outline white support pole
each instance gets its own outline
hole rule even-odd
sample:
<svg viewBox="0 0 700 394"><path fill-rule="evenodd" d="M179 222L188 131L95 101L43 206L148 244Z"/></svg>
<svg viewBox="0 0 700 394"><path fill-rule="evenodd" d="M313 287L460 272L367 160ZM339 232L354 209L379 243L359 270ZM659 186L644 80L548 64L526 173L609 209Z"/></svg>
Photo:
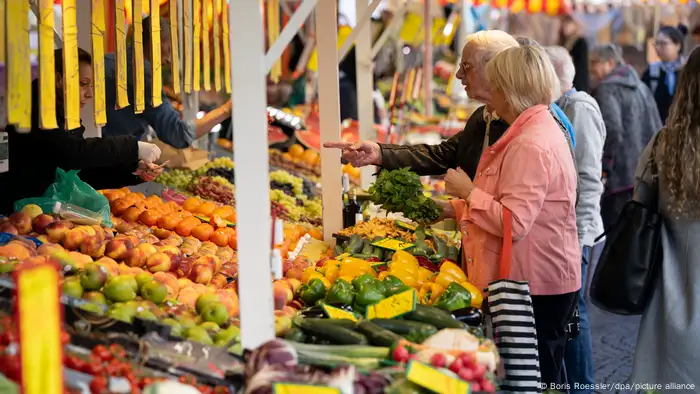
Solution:
<svg viewBox="0 0 700 394"><path fill-rule="evenodd" d="M235 146L240 147L236 151L236 166L237 170L236 189L237 231L239 246L239 288L242 340L243 349L253 349L274 338L274 324L270 260L271 250L268 145L266 115L266 98L264 60L264 39L261 7L259 1L236 1L235 12L230 12L230 52L246 61L231 61L231 72L233 116L232 121Z"/></svg>
<svg viewBox="0 0 700 394"><path fill-rule="evenodd" d="M337 5L335 1L322 0L316 7L316 30L318 61L318 85L320 128L321 145L326 142L340 141L340 119L337 38ZM323 230L324 240L331 244L335 243L332 234L342 229L342 208L340 150L335 149L321 149L321 179L323 186L322 194L323 214Z"/></svg>
<svg viewBox="0 0 700 394"><path fill-rule="evenodd" d="M363 5L364 12L359 15L359 7L356 12L360 17L357 19L357 23L344 42L338 53L339 63L343 60L350 50L354 42L362 32L369 31L364 26L369 23L372 15L379 4L380 4L381 0L372 0L372 3Z"/></svg>
<svg viewBox="0 0 700 394"><path fill-rule="evenodd" d="M91 0L76 0L77 11L78 41L78 46L89 53L92 53L92 37ZM101 127L96 127L94 117L94 100L90 100L81 110L81 117L82 123L85 128L85 137L101 137Z"/></svg>
<svg viewBox="0 0 700 394"><path fill-rule="evenodd" d="M424 61L423 65L424 99L424 115L428 117L432 116L433 102L432 86L433 76L433 53L432 36L433 24L431 10L431 1L426 0L424 3L424 29Z"/></svg>
<svg viewBox="0 0 700 394"><path fill-rule="evenodd" d="M265 66L266 74L269 73L272 67L277 60L281 56L285 49L292 40L313 10L318 0L303 0L302 3L286 25L285 26L277 39L265 55Z"/></svg>
<svg viewBox="0 0 700 394"><path fill-rule="evenodd" d="M373 86L373 73L371 67L372 62L371 49L372 44L371 29L367 28L362 28L357 35L356 52L356 76L359 129L359 140L376 140L376 132L374 132L374 107L372 98ZM366 191L374 180L374 168L370 166L361 167L361 186ZM365 17L370 18L372 14L367 15L367 10L373 8L368 6L367 0L356 0L356 13ZM358 21L356 31L361 25L362 21Z"/></svg>

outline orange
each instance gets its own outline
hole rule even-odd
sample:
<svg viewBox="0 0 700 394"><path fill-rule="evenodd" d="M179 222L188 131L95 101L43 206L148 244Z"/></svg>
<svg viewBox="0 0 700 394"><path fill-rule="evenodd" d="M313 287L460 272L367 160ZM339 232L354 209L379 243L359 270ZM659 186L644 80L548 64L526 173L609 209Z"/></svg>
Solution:
<svg viewBox="0 0 700 394"><path fill-rule="evenodd" d="M302 159L306 164L311 165L315 165L318 156L319 156L315 151L311 150L306 150L303 154Z"/></svg>
<svg viewBox="0 0 700 394"><path fill-rule="evenodd" d="M287 154L288 152L291 157L297 158L301 158L301 157L305 152L304 148L300 145L298 144L294 144L289 148Z"/></svg>
<svg viewBox="0 0 700 394"><path fill-rule="evenodd" d="M237 235L235 229L230 229L234 231L230 232L229 233L229 245L232 249L237 250Z"/></svg>
<svg viewBox="0 0 700 394"><path fill-rule="evenodd" d="M308 229L308 234L313 238L320 240L324 239L323 238L322 232L317 228L313 228L309 230Z"/></svg>
<svg viewBox="0 0 700 394"><path fill-rule="evenodd" d="M200 198L194 197L189 197L183 204L183 209L184 209L191 212L196 210L198 206L202 204L202 200Z"/></svg>
<svg viewBox="0 0 700 394"><path fill-rule="evenodd" d="M193 228L190 234L201 241L208 241L211 235L214 231L213 227L206 223L201 223Z"/></svg>
<svg viewBox="0 0 700 394"><path fill-rule="evenodd" d="M196 209L196 213L206 216L210 215L217 209L217 205L214 203L210 201L204 201L203 203L199 205Z"/></svg>
<svg viewBox="0 0 700 394"><path fill-rule="evenodd" d="M221 206L213 211L212 215L217 215L224 219L225 219L230 216L234 209L230 206Z"/></svg>

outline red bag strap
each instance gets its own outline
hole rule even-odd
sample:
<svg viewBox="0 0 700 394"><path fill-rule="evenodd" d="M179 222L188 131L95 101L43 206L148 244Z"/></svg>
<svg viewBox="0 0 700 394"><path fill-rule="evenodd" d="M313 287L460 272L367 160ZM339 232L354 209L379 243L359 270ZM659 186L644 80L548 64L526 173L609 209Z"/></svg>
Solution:
<svg viewBox="0 0 700 394"><path fill-rule="evenodd" d="M505 279L509 278L512 255L512 212L503 205L502 211L503 229L503 241L499 271L499 275L500 279Z"/></svg>

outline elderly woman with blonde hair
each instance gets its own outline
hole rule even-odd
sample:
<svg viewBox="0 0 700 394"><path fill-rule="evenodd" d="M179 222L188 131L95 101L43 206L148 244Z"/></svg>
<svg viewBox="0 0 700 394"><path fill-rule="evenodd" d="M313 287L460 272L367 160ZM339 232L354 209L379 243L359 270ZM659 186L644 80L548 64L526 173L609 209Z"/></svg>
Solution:
<svg viewBox="0 0 700 394"><path fill-rule="evenodd" d="M528 282L530 288L538 340L539 359L543 383L552 384L566 383L563 361L567 338L566 327L573 315L581 282L581 251L579 246L575 213L577 173L567 139L547 107L560 96L560 87L556 72L543 50L532 45L504 49L486 64L486 74L491 86L491 106L510 126L503 136L482 154L474 181L460 169L448 171L446 182L460 184L467 192L445 205L447 215L455 217L466 236L463 245L465 256L475 263L468 277L477 287L484 288L498 276L504 226L502 213L506 208L512 212L512 259L509 280Z"/></svg>

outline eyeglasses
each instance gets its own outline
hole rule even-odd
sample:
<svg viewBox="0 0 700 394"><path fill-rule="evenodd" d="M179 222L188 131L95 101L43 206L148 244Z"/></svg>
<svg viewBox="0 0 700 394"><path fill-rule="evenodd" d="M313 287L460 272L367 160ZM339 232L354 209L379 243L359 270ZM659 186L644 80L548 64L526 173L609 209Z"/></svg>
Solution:
<svg viewBox="0 0 700 394"><path fill-rule="evenodd" d="M462 62L461 61L460 66L461 71L466 72L472 69L474 67L468 63L464 62Z"/></svg>
<svg viewBox="0 0 700 394"><path fill-rule="evenodd" d="M654 44L655 47L664 47L670 45L671 45L671 43L667 41L655 41Z"/></svg>

